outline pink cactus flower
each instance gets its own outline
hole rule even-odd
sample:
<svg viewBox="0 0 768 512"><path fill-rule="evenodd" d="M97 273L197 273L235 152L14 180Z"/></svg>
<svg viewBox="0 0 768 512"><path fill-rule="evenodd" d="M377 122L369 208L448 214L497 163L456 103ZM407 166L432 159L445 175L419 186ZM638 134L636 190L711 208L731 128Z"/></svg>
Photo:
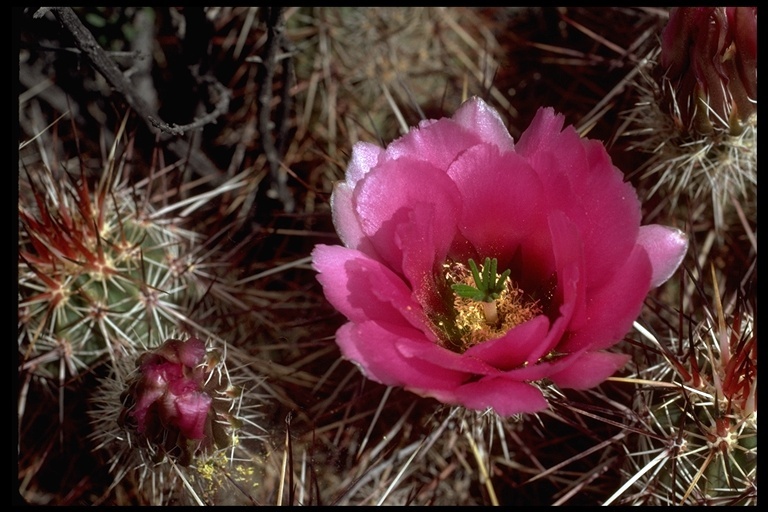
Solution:
<svg viewBox="0 0 768 512"><path fill-rule="evenodd" d="M538 384L545 378L564 388L586 389L601 383L624 365L629 356L605 351L624 337L639 314L646 294L674 274L687 249L687 237L679 230L656 225L641 226L640 203L632 186L625 182L600 142L583 139L551 109L540 109L530 126L515 144L498 113L479 98L471 98L449 119L427 120L384 149L368 142L355 144L344 182L337 183L331 198L333 221L344 246L317 245L311 257L327 300L350 320L335 335L343 356L357 364L367 377L385 385L400 386L420 395L479 410L490 407L502 416L542 410L548 405Z"/></svg>
<svg viewBox="0 0 768 512"><path fill-rule="evenodd" d="M135 421L137 433L153 437L169 438L169 431L177 431L184 438L191 440L199 440L205 438L205 425L211 406L212 398L202 390L206 376L204 369L199 366L204 360L206 351L204 342L196 338L191 338L185 342L173 338L167 341L157 349L143 356L138 363L140 375L132 387L132 395L135 405L130 414Z"/></svg>

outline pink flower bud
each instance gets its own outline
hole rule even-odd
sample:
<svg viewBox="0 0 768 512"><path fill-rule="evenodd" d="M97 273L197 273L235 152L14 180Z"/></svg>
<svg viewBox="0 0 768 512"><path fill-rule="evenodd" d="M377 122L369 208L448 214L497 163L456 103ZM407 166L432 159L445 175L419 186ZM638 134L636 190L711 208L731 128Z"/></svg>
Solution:
<svg viewBox="0 0 768 512"><path fill-rule="evenodd" d="M175 339L169 339L153 351L142 355L137 362L137 374L128 390L127 415L137 433L171 453L180 449L185 454L188 450L188 441L200 441L195 445L210 444L206 427L211 411L212 398L204 389L206 374L205 356L206 351L204 342L196 338L191 338L185 342Z"/></svg>

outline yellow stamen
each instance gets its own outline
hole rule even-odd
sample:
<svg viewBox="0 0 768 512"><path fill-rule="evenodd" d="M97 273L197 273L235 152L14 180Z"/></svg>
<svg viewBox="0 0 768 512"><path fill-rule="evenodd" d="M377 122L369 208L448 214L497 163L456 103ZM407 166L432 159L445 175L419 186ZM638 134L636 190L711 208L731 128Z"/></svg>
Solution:
<svg viewBox="0 0 768 512"><path fill-rule="evenodd" d="M453 306L456 314L454 323L460 339L450 339L445 346L462 353L472 346L503 335L513 328L529 320L542 313L542 309L538 301L527 296L511 279L507 279L505 285L498 299L492 302L485 302L454 295ZM459 263L444 263L445 276L448 282L472 285L473 281L472 275L467 267Z"/></svg>

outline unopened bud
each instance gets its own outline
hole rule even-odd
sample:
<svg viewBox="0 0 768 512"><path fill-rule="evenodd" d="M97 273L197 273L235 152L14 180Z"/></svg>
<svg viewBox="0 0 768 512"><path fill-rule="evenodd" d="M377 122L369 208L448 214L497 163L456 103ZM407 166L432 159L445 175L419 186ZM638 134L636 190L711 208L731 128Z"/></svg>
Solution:
<svg viewBox="0 0 768 512"><path fill-rule="evenodd" d="M661 62L663 105L682 131L693 134L707 135L717 131L727 131L734 135L741 132L745 123L756 111L757 89L757 7L682 7L671 10L669 21L662 35Z"/></svg>

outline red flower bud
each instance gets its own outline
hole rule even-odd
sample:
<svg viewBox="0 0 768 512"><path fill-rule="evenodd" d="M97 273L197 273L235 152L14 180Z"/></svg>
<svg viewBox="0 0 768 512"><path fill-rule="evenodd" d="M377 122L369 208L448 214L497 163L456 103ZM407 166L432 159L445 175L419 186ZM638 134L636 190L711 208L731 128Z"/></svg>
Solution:
<svg viewBox="0 0 768 512"><path fill-rule="evenodd" d="M745 121L756 112L757 86L757 7L684 7L671 10L669 22L662 35L661 62L663 101L665 107L677 122L680 130L697 134L709 134L716 130L727 130L739 134Z"/></svg>
<svg viewBox="0 0 768 512"><path fill-rule="evenodd" d="M126 417L138 434L142 435L155 445L163 447L166 453L180 452L191 457L189 441L197 441L194 446L210 444L206 428L211 410L212 398L204 389L207 373L205 362L206 351L204 342L196 338L191 338L185 342L175 339L169 339L158 348L141 356L137 362L138 373L129 387Z"/></svg>

